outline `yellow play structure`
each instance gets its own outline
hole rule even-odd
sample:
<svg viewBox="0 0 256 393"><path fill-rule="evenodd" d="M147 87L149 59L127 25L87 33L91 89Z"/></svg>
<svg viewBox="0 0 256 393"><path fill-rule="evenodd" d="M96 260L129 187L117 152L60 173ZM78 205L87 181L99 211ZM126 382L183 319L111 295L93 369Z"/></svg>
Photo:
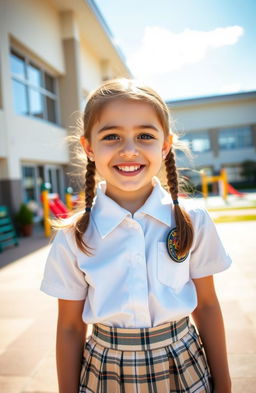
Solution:
<svg viewBox="0 0 256 393"><path fill-rule="evenodd" d="M206 199L208 196L208 184L210 184L218 181L220 194L225 201L227 200L228 190L228 182L227 173L226 169L222 168L220 172L220 175L216 176L208 176L202 171L200 172L201 176L202 184L202 189L203 197Z"/></svg>

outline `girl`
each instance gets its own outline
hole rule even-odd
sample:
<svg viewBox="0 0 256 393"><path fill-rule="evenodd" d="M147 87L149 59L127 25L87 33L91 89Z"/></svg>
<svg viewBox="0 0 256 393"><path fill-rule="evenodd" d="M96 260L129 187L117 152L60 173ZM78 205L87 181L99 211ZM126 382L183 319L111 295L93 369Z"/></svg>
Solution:
<svg viewBox="0 0 256 393"><path fill-rule="evenodd" d="M41 289L48 294L59 298L56 353L59 388L59 393L131 393L208 392L231 393L222 315L215 292L212 275L229 267L230 261L219 239L215 228L206 211L178 199L178 181L169 122L168 108L156 92L131 80L122 79L106 82L89 97L84 113L84 133L79 140L88 158L85 177L85 209L67 220L57 233L48 257ZM165 164L169 193L163 189L157 177L163 160ZM104 180L98 184L95 198L95 170ZM92 335L84 342L88 323L93 325ZM189 319L191 313L197 330Z"/></svg>

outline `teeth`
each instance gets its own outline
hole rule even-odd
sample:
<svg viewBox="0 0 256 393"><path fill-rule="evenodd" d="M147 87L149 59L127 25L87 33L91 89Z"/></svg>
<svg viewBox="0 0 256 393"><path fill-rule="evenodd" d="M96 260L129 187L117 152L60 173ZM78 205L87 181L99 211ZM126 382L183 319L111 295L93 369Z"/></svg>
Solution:
<svg viewBox="0 0 256 393"><path fill-rule="evenodd" d="M132 172L138 170L140 167L140 165L136 166L118 166L118 169L125 172Z"/></svg>

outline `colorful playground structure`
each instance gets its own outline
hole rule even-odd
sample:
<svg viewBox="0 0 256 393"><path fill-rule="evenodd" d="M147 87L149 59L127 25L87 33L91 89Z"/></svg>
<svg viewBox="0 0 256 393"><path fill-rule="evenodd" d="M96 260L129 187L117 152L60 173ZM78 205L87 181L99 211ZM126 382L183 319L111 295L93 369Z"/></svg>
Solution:
<svg viewBox="0 0 256 393"><path fill-rule="evenodd" d="M43 183L41 190L41 200L43 209L44 229L46 238L51 235L51 227L49 219L52 215L55 218L66 218L69 216L69 212L72 211L81 195L73 196L73 189L69 186L66 191L65 196L66 206L62 201L57 193L50 193L51 185L48 183Z"/></svg>
<svg viewBox="0 0 256 393"><path fill-rule="evenodd" d="M44 183L42 186L41 199L43 207L43 212L44 226L45 236L48 237L51 235L50 217L59 218L67 218L79 199L83 199L84 195L83 192L75 196L73 195L73 191L71 187L67 188L65 195L65 200L66 204L64 204L57 193L50 193L51 185L48 183ZM219 187L219 193L226 202L228 194L232 194L242 198L244 194L235 189L232 185L228 183L227 173L225 169L222 169L219 175L215 176L207 176L203 171L201 172L202 190L203 197L206 199L208 196L208 184L218 183Z"/></svg>
<svg viewBox="0 0 256 393"><path fill-rule="evenodd" d="M227 171L223 168L220 172L220 175L214 176L208 176L202 171L199 173L201 174L202 188L203 197L206 199L208 196L208 185L217 182L219 186L219 193L226 202L228 194L232 194L243 198L244 194L235 189L232 185L228 183Z"/></svg>

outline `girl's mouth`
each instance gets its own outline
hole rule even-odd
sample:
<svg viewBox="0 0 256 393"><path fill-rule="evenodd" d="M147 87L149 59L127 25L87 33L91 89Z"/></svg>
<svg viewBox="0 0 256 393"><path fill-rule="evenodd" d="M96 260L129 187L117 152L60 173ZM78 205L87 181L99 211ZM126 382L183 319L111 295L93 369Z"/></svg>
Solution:
<svg viewBox="0 0 256 393"><path fill-rule="evenodd" d="M131 176L136 175L142 171L145 166L146 165L139 165L141 164L135 165L136 164L132 165L118 165L114 166L115 170L120 174L126 176Z"/></svg>

